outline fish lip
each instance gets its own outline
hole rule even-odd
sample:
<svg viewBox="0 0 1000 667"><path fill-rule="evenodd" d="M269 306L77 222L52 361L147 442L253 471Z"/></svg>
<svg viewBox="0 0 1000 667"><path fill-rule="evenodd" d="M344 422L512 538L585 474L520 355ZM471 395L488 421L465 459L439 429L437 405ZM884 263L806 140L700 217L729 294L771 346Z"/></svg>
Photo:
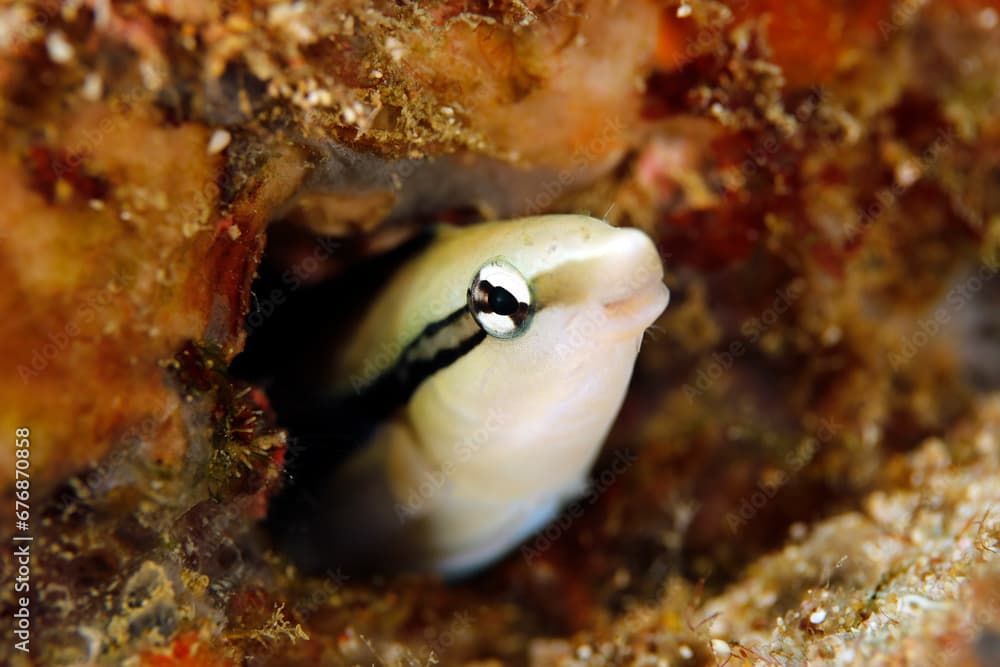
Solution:
<svg viewBox="0 0 1000 667"><path fill-rule="evenodd" d="M669 303L670 295L669 288L659 279L637 289L626 297L603 303L602 310L609 320L606 330L609 337L617 338L626 335L633 335L644 331L664 312Z"/></svg>

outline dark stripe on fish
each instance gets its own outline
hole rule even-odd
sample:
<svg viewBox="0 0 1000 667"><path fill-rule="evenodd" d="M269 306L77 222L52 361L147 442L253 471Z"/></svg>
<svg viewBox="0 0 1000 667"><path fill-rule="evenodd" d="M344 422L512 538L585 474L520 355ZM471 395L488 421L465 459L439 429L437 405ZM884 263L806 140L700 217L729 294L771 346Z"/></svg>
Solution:
<svg viewBox="0 0 1000 667"><path fill-rule="evenodd" d="M473 349L488 336L478 325L467 308L463 307L444 318L430 324L403 349L395 364L359 392L357 399L379 405L385 417L406 403L425 380L456 361Z"/></svg>
<svg viewBox="0 0 1000 667"><path fill-rule="evenodd" d="M294 441L289 447L286 486L273 502L267 521L280 533L290 529L292 518L313 507L320 512L320 489L332 470L366 440L375 426L406 404L422 383L434 374L450 365L472 350L488 336L464 307L429 325L402 351L396 363L359 392L333 398L321 399L309 405L300 405L296 415L285 415L282 425L289 429Z"/></svg>

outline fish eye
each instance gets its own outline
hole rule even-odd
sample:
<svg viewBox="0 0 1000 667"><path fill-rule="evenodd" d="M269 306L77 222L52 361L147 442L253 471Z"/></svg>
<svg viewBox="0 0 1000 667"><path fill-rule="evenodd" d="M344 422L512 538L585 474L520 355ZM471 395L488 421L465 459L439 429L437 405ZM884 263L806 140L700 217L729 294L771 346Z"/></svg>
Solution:
<svg viewBox="0 0 1000 667"><path fill-rule="evenodd" d="M489 335L497 338L506 339L514 338L524 333L528 329L534 310L533 297L529 283L515 267L503 259L497 258L489 261L479 269L473 279L468 291L468 308L479 326Z"/></svg>

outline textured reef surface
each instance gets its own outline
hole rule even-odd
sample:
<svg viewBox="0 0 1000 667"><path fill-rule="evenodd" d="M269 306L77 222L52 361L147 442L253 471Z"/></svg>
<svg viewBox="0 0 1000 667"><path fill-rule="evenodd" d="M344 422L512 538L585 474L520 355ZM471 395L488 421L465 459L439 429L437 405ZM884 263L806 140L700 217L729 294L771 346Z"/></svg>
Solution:
<svg viewBox="0 0 1000 667"><path fill-rule="evenodd" d="M0 644L0 663L16 665L751 665L1000 665L1000 138L1000 4L997 0L749 1L446 0L418 5L378 0L303 2L148 0L9 1L0 6L0 424L0 488L6 508L16 504L17 429L30 430L30 522L25 530L4 510L1 541L30 533L30 653ZM370 268L432 221L467 222L549 212L582 212L646 230L661 251L674 299L645 341L630 394L585 495L544 531L487 572L452 587L420 576L360 582L332 568L321 576L302 576L259 527L297 443L276 425L267 386L232 373L230 363L308 287ZM20 605L17 561L5 546L0 607L7 624Z"/></svg>

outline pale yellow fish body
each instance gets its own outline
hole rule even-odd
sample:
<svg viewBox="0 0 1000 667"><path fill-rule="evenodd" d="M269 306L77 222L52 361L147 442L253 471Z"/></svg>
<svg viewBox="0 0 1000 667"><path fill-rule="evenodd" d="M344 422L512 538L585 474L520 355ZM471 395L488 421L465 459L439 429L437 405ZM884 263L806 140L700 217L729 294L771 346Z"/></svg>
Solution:
<svg viewBox="0 0 1000 667"><path fill-rule="evenodd" d="M406 358L431 358L436 350L466 342L472 347L420 381L406 403L377 432L370 443L330 480L326 502L359 529L357 540L345 537L346 559L370 558L450 576L463 575L497 559L551 519L564 503L583 492L588 472L623 402L645 329L662 313L669 300L661 260L651 240L640 230L617 228L587 216L554 215L443 229L423 252L404 266L379 296L336 365L341 391L362 390ZM470 283L490 260L499 260L499 281L531 303L531 313L511 339L482 334L476 320L468 315ZM506 321L502 315L479 313L486 323ZM427 325L443 321L449 325L430 334ZM351 525L331 526L351 534Z"/></svg>

